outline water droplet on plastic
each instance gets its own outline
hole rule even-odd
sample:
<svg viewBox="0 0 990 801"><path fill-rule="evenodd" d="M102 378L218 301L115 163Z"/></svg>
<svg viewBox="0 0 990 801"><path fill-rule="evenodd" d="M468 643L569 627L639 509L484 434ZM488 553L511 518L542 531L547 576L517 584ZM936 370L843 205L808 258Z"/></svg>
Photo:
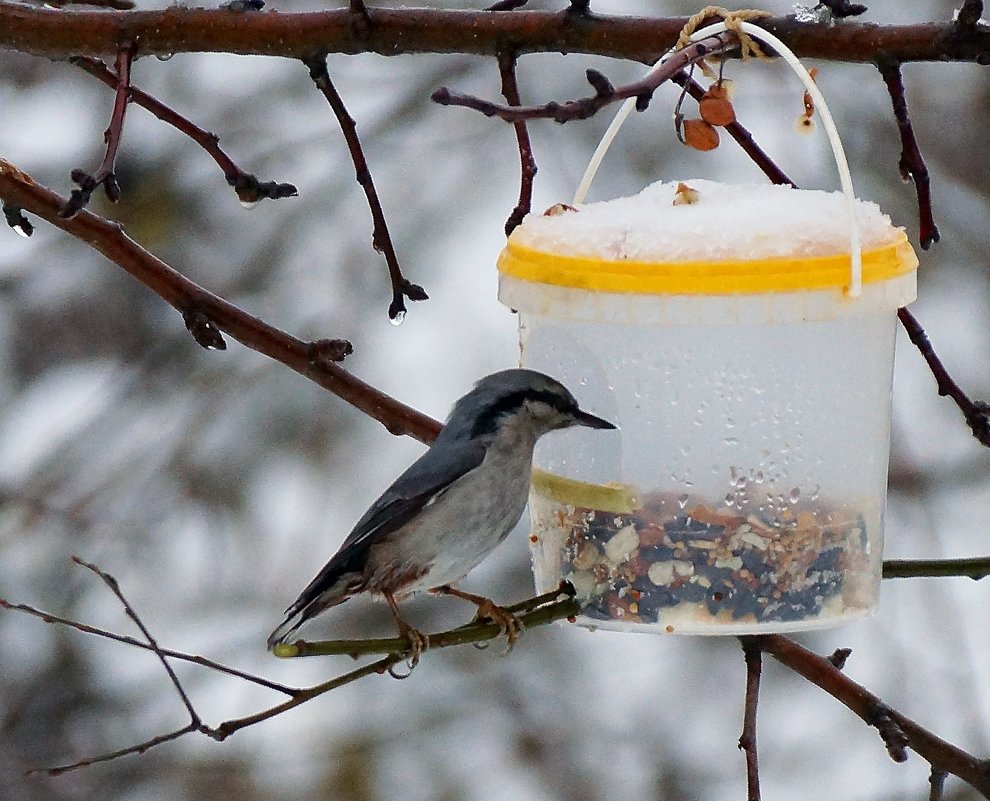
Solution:
<svg viewBox="0 0 990 801"><path fill-rule="evenodd" d="M30 234L22 225L16 224L12 227L15 233L24 238L29 238Z"/></svg>
<svg viewBox="0 0 990 801"><path fill-rule="evenodd" d="M736 423L735 422L732 418L726 418L725 425L727 426L725 427L730 429L735 427Z"/></svg>
<svg viewBox="0 0 990 801"><path fill-rule="evenodd" d="M735 498L735 494L730 492L725 495L724 501L725 505L730 507L734 504Z"/></svg>
<svg viewBox="0 0 990 801"><path fill-rule="evenodd" d="M741 490L745 488L748 484L748 478L745 476L740 476L733 481L733 486Z"/></svg>
<svg viewBox="0 0 990 801"><path fill-rule="evenodd" d="M812 492L809 497L812 502L817 501L819 497L821 489L821 485L816 485L815 489Z"/></svg>
<svg viewBox="0 0 990 801"><path fill-rule="evenodd" d="M724 444L728 446L733 446L738 444L739 442L738 438L730 437L723 440Z"/></svg>
<svg viewBox="0 0 990 801"><path fill-rule="evenodd" d="M796 504L800 500L801 494L800 488L795 487L790 490L788 497L789 504Z"/></svg>
<svg viewBox="0 0 990 801"><path fill-rule="evenodd" d="M690 497L685 493L678 496L677 501L678 506L681 510L685 508Z"/></svg>
<svg viewBox="0 0 990 801"><path fill-rule="evenodd" d="M405 318L406 314L405 310L399 310L394 317L390 317L390 322L393 326L397 326L401 325Z"/></svg>
<svg viewBox="0 0 990 801"><path fill-rule="evenodd" d="M242 207L247 210L250 210L254 208L258 205L259 201L255 200L256 201L250 201L240 200L239 202Z"/></svg>
<svg viewBox="0 0 990 801"><path fill-rule="evenodd" d="M157 54L155 57L160 61L165 62L170 60L174 55L174 53L166 53L162 54Z"/></svg>
<svg viewBox="0 0 990 801"><path fill-rule="evenodd" d="M757 470L753 475L753 480L757 483L763 483L765 479L765 473L761 470Z"/></svg>

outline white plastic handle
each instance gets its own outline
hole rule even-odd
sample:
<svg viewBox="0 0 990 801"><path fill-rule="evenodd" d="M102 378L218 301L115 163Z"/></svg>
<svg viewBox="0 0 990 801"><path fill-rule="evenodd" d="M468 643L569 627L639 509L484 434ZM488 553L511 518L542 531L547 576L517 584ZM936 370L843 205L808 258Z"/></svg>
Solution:
<svg viewBox="0 0 990 801"><path fill-rule="evenodd" d="M862 246L860 232L855 212L855 196L848 164L836 126L822 94L812 77L790 49L774 35L750 23L741 22L741 29L751 36L771 46L797 74L814 102L831 145L837 168L844 197L850 229L850 284L847 290L848 297L860 297L862 290ZM593 179L607 151L622 125L635 106L636 97L625 100L603 136L591 159L574 196L573 204L578 205L584 201ZM724 23L716 23L695 32L690 38L693 42L728 30ZM666 54L645 75L652 75L672 54L672 50Z"/></svg>

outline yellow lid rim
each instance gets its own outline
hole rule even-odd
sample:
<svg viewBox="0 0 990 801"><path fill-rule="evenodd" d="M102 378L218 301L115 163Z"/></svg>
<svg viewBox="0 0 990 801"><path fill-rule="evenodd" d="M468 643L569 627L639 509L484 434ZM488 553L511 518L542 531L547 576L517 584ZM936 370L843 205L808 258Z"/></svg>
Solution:
<svg viewBox="0 0 990 801"><path fill-rule="evenodd" d="M807 258L790 257L726 261L652 262L591 258L562 255L536 249L516 243L511 238L498 259L499 272L523 281L603 292L653 294L725 294L796 291L847 287L850 279L850 258L848 254ZM863 252L863 284L877 283L910 273L918 267L918 259L904 232L900 231L896 241L883 247Z"/></svg>

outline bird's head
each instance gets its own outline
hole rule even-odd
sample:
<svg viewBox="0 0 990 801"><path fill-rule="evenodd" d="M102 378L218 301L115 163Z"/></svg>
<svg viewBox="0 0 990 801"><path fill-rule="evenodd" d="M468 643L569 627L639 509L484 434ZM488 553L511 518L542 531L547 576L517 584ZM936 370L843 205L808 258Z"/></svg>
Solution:
<svg viewBox="0 0 990 801"><path fill-rule="evenodd" d="M582 410L574 397L561 383L542 373L526 369L510 369L487 376L479 381L473 389L456 403L446 423L445 432L451 436L481 438L493 436L508 428L533 441L549 431L580 425L598 429L615 429L616 425Z"/></svg>

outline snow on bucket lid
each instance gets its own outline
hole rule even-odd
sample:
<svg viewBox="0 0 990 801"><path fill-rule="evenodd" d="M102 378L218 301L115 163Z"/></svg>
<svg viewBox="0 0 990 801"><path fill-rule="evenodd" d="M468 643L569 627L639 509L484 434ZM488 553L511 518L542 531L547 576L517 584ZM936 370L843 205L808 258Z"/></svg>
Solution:
<svg viewBox="0 0 990 801"><path fill-rule="evenodd" d="M728 185L701 179L682 182L657 182L631 197L561 209L550 215L529 215L513 233L499 260L499 272L525 281L606 292L661 294L732 294L846 287L849 280L849 223L843 194L766 184ZM863 283L883 281L916 270L918 260L904 233L872 202L856 201L856 216L863 242Z"/></svg>

